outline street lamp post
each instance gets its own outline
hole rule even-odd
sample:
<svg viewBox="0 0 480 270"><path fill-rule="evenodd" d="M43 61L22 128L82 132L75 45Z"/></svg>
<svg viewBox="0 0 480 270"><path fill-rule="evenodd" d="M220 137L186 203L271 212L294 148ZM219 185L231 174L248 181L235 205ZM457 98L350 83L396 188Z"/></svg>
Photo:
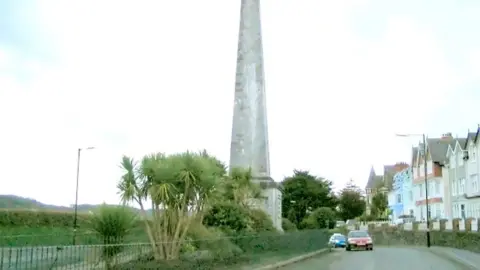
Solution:
<svg viewBox="0 0 480 270"><path fill-rule="evenodd" d="M75 203L74 209L74 213L73 232L73 237L72 244L75 245L76 243L77 220L78 214L78 202L79 182L80 162L81 155L81 151L84 150L91 150L95 148L93 147L83 148L78 148L77 159L77 163L76 182Z"/></svg>
<svg viewBox="0 0 480 270"><path fill-rule="evenodd" d="M427 243L427 247L431 247L430 230L430 213L429 208L428 177L428 173L426 151L427 153L426 137L425 133L423 134L396 134L396 136L403 137L423 136L422 137L423 141L423 145L424 165L424 173L425 195L426 215L427 217L426 222L427 228L426 233Z"/></svg>

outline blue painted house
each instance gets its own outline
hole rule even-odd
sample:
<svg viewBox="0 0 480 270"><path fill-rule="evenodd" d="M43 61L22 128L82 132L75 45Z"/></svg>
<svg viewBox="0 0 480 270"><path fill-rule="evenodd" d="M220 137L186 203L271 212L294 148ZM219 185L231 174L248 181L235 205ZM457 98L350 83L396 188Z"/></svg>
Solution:
<svg viewBox="0 0 480 270"><path fill-rule="evenodd" d="M388 199L391 212L392 219L395 220L400 216L404 214L404 189L405 171L408 171L408 168L395 174L393 178L392 189L389 193Z"/></svg>

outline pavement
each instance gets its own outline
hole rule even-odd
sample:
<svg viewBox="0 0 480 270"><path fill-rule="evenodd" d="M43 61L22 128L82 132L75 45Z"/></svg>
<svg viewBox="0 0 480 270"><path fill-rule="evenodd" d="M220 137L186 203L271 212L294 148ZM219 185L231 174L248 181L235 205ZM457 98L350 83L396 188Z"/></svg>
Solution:
<svg viewBox="0 0 480 270"><path fill-rule="evenodd" d="M375 247L373 251L345 251L345 249L335 249L330 253L283 267L282 270L339 270L351 269L364 270L392 270L419 269L426 270L430 269L441 270L466 270L472 268L449 258L446 256L442 256L425 248L391 247Z"/></svg>
<svg viewBox="0 0 480 270"><path fill-rule="evenodd" d="M446 247L430 246L430 251L438 255L449 259L470 267L470 269L480 269L480 253L476 253L471 251Z"/></svg>

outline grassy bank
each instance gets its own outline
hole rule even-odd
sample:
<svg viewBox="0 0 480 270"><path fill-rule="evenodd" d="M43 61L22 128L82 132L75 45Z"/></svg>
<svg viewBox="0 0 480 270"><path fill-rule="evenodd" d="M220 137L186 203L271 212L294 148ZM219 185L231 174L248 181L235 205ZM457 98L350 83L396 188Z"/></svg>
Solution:
<svg viewBox="0 0 480 270"><path fill-rule="evenodd" d="M71 245L73 240L74 233L72 227L36 227L18 226L16 227L0 227L0 247L14 247L37 246L46 246ZM103 244L103 239L87 228L78 228L76 235L76 243L82 245ZM125 242L128 243L149 242L143 227L139 226L133 229L130 234L126 237Z"/></svg>

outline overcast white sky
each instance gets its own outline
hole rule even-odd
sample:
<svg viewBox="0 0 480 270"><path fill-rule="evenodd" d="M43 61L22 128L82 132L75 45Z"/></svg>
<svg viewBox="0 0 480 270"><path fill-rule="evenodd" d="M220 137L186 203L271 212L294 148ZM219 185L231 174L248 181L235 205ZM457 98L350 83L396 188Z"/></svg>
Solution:
<svg viewBox="0 0 480 270"><path fill-rule="evenodd" d="M1 168L0 194L13 194L30 197L46 203L68 205L74 203L77 148L94 146L98 149L83 153L80 178L80 203L118 203L115 186L121 172L117 166L123 153L137 157L156 151L171 153L180 151L206 149L228 163L231 127L240 0L72 1L34 1L9 0L0 2L0 159ZM329 1L309 0L262 0L262 12L272 176L279 182L294 169L305 169L333 180L339 189L351 177L363 188L372 163L378 168L383 164L408 159L412 140L396 138L394 134L399 132L426 133L433 137L447 131L463 136L478 124L478 106L480 99L480 38L475 27L480 25L480 1L350 0Z"/></svg>

